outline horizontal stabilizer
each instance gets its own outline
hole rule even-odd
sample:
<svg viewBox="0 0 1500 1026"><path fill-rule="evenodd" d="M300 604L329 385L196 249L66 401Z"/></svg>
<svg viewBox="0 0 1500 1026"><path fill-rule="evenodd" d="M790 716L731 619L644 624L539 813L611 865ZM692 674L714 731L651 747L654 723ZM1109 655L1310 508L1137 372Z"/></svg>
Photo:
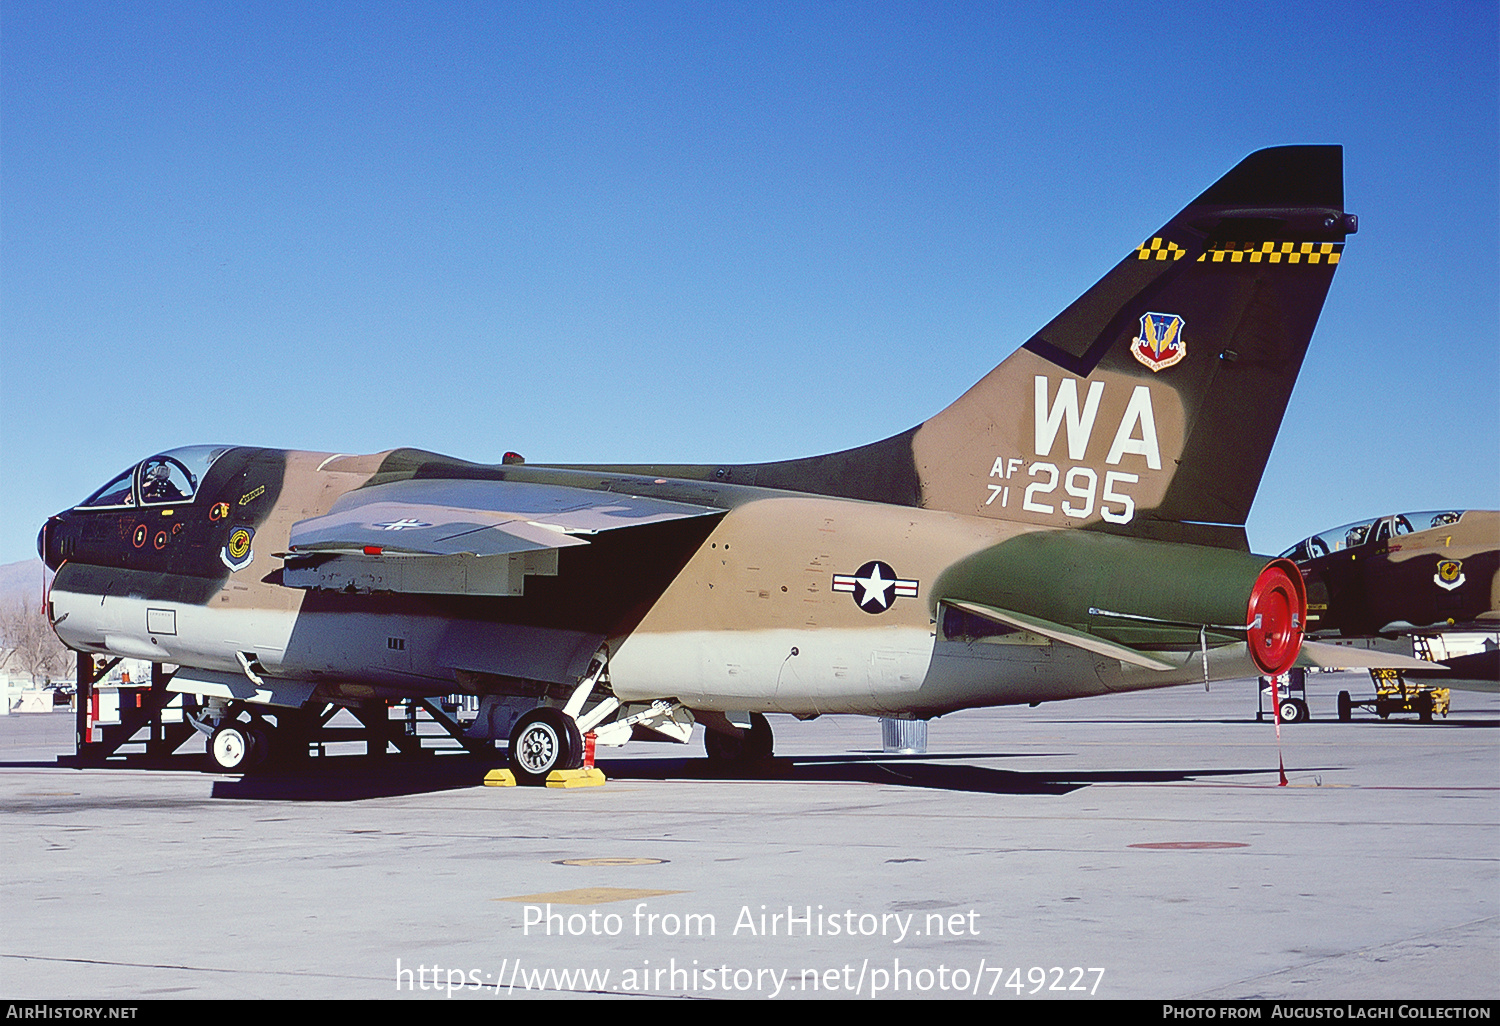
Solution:
<svg viewBox="0 0 1500 1026"><path fill-rule="evenodd" d="M946 604L1003 625L1032 632L1075 647L1137 666L1159 671L1176 670L1179 665L1122 645L1047 620L977 603L948 599Z"/></svg>
<svg viewBox="0 0 1500 1026"><path fill-rule="evenodd" d="M1357 668L1409 670L1423 670L1448 669L1442 664L1396 653L1357 648L1323 642L1303 641L1298 665L1326 668Z"/></svg>
<svg viewBox="0 0 1500 1026"><path fill-rule="evenodd" d="M1446 668L1440 668L1436 663L1404 675L1410 680L1440 680L1452 686L1466 687L1475 683L1489 685L1482 690L1496 690L1500 683L1500 650L1492 648L1487 650L1459 656L1447 657Z"/></svg>

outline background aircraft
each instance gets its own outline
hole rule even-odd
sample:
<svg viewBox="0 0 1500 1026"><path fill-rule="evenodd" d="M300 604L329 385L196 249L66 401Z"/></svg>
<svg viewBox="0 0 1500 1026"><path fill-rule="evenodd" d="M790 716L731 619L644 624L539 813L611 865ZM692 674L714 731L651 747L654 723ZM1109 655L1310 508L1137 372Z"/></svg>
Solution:
<svg viewBox="0 0 1500 1026"><path fill-rule="evenodd" d="M55 574L48 611L60 638L76 650L178 665L169 688L208 699L194 716L221 768L238 768L281 736L293 740L338 704L378 719L389 699L467 692L482 699L470 738L509 739L512 767L529 782L579 764L582 733L616 745L642 730L683 741L701 721L710 757L726 760L770 754L766 711L928 717L967 707L1041 701L1281 671L1320 653L1304 640L1305 594L1295 563L1248 554L1243 525L1353 219L1344 209L1339 147L1284 147L1253 153L1149 237L1093 287L949 407L916 427L864 448L766 465L536 466L514 457L490 467L407 448L368 456L215 446L170 450L137 463L43 526L38 545Z"/></svg>
<svg viewBox="0 0 1500 1026"><path fill-rule="evenodd" d="M1411 653L1413 645L1443 666L1401 669L1400 677L1426 686L1495 690L1500 684L1500 513L1484 510L1435 510L1382 516L1337 527L1306 538L1282 553L1301 567L1308 595L1307 633L1315 637L1370 639L1370 648Z"/></svg>

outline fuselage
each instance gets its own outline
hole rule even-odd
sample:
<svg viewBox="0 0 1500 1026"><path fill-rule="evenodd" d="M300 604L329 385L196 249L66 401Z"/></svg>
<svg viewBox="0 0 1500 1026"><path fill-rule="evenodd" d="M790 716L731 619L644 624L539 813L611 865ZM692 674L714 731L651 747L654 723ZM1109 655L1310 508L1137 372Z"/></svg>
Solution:
<svg viewBox="0 0 1500 1026"><path fill-rule="evenodd" d="M1283 554L1298 563L1307 582L1309 597L1309 634L1362 636L1418 630L1442 630L1457 626L1500 626L1500 512L1476 509L1427 511L1389 515L1348 524L1304 539Z"/></svg>
<svg viewBox="0 0 1500 1026"><path fill-rule="evenodd" d="M556 572L526 577L521 595L416 594L288 587L281 579L293 524L323 515L344 493L405 472L391 453L362 456L260 449L198 447L143 460L124 482L49 520L39 541L46 561L58 571L49 600L58 635L74 649L169 663L215 673L312 684L327 698L395 697L572 685L601 645L609 653L611 685L622 702L671 697L694 709L930 715L970 706L1050 700L1202 679L1203 667L1184 650L1173 655L1180 671L1144 671L1028 631L979 624L944 605L940 583L952 568L1040 528L989 518L799 493L715 486L720 515L603 533L558 553ZM606 486L690 499L702 486L693 481L635 477ZM579 480L579 472L517 465L478 470L501 480ZM1232 648L1212 652L1214 676L1255 673L1252 661Z"/></svg>

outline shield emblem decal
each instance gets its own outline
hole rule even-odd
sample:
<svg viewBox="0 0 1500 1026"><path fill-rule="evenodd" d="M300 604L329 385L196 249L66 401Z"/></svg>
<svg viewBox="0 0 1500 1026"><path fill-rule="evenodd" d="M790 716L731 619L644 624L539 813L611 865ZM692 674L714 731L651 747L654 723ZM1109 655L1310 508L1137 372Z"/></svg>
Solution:
<svg viewBox="0 0 1500 1026"><path fill-rule="evenodd" d="M1441 560L1438 564L1437 572L1434 576L1433 580L1439 587L1449 591L1455 590L1465 582L1466 577L1462 571L1462 562L1458 560Z"/></svg>
<svg viewBox="0 0 1500 1026"><path fill-rule="evenodd" d="M1133 340L1132 353L1136 360L1154 372L1173 366L1185 358L1187 351L1186 342L1183 336L1184 320L1180 315L1150 312L1141 316L1141 335Z"/></svg>
<svg viewBox="0 0 1500 1026"><path fill-rule="evenodd" d="M231 532L227 544L221 548L220 559L233 573L249 565L253 558L251 547L254 531L251 527L236 527Z"/></svg>

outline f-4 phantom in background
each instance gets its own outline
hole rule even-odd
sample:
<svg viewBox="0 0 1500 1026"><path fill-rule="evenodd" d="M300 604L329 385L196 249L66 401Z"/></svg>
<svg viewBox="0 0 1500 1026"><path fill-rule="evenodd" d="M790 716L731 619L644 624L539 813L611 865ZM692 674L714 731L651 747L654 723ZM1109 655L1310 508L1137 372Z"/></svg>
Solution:
<svg viewBox="0 0 1500 1026"><path fill-rule="evenodd" d="M1400 677L1426 685L1488 690L1500 689L1500 545L1500 512L1482 510L1439 510L1390 515L1356 522L1313 535L1281 554L1300 565L1308 594L1307 634L1318 637L1370 639L1371 647L1410 652L1413 645L1445 664L1443 668L1403 668ZM1479 639L1478 650L1466 653L1449 651L1449 643L1460 636Z"/></svg>
<svg viewBox="0 0 1500 1026"><path fill-rule="evenodd" d="M407 448L366 456L214 446L177 449L147 458L44 526L38 544L55 574L49 609L59 637L76 650L177 665L170 688L208 698L196 717L220 766L233 768L275 734L290 735L331 708L461 693L480 696L470 738L508 741L511 764L524 781L579 764L582 733L619 745L639 730L685 742L701 722L711 758L730 760L772 752L765 712L930 717L969 707L1029 703L1284 671L1318 649L1303 638L1307 605L1300 572L1290 560L1249 554L1243 526L1354 217L1344 212L1340 147L1283 147L1253 153L1138 246L1088 291L949 407L918 426L875 444L819 457L752 465L596 466L482 465Z"/></svg>

